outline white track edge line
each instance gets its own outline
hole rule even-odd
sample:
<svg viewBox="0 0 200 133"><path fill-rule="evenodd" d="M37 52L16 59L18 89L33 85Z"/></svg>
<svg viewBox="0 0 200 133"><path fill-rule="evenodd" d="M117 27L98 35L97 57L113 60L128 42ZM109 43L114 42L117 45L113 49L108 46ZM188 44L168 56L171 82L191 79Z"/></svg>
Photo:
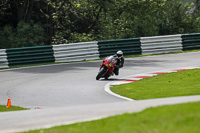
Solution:
<svg viewBox="0 0 200 133"><path fill-rule="evenodd" d="M122 96L115 93L110 90L111 84L114 82L109 82L111 83L107 83L104 88L105 91L110 94L116 97L130 101L135 101L135 100Z"/></svg>

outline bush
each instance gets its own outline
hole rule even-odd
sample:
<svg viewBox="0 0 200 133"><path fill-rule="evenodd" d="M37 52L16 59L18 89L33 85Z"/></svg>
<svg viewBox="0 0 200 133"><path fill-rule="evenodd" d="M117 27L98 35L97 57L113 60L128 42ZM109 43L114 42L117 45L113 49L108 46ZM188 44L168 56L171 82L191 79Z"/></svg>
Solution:
<svg viewBox="0 0 200 133"><path fill-rule="evenodd" d="M3 49L11 47L15 44L15 38L14 40L15 36L13 30L11 26L6 26L1 30L0 31L0 49Z"/></svg>
<svg viewBox="0 0 200 133"><path fill-rule="evenodd" d="M15 29L10 26L5 26L0 32L0 48L9 48L22 47L33 46L44 45L45 38L44 35L44 30L42 26L38 24L29 23L21 22L20 22L17 27L16 29Z"/></svg>
<svg viewBox="0 0 200 133"><path fill-rule="evenodd" d="M72 33L70 38L69 39L70 42L72 43L81 42L85 42L94 41L95 40L93 36L91 35L93 34L79 33Z"/></svg>
<svg viewBox="0 0 200 133"><path fill-rule="evenodd" d="M35 24L31 23L20 22L18 25L17 30L16 41L17 47L33 46L44 45L44 32L43 28L39 24Z"/></svg>

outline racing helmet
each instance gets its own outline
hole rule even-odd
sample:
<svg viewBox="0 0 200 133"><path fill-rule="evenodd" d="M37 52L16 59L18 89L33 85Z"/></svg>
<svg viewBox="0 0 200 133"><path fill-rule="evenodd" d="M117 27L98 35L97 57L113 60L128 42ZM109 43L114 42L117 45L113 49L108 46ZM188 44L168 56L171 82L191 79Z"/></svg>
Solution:
<svg viewBox="0 0 200 133"><path fill-rule="evenodd" d="M117 52L117 56L119 57L123 56L123 52L120 50L118 51Z"/></svg>

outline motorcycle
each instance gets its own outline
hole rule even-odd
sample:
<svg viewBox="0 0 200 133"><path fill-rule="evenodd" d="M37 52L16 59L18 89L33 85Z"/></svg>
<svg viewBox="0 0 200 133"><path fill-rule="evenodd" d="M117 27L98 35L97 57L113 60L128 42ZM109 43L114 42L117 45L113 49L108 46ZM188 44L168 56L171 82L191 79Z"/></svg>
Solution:
<svg viewBox="0 0 200 133"><path fill-rule="evenodd" d="M114 75L114 69L117 62L117 61L116 57L112 56L109 56L105 58L100 66L100 68L98 73L96 77L96 80L100 80L98 79L103 78L107 79L112 75Z"/></svg>

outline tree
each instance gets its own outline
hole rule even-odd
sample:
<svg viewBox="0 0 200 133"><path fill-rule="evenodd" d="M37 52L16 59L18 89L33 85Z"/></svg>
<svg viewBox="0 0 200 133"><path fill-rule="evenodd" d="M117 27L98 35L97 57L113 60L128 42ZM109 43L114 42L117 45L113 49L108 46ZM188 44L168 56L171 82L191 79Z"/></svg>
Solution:
<svg viewBox="0 0 200 133"><path fill-rule="evenodd" d="M17 17L18 23L22 21L29 22L30 22L33 8L33 6L36 0L14 0L17 8Z"/></svg>
<svg viewBox="0 0 200 133"><path fill-rule="evenodd" d="M0 3L0 7L1 7L7 4L8 0L1 0Z"/></svg>
<svg viewBox="0 0 200 133"><path fill-rule="evenodd" d="M41 43L34 41L40 45L45 45L67 43L84 41L103 40L112 39L127 38L151 36L173 34L178 34L194 32L199 32L199 15L200 11L199 4L200 0L196 0L196 5L194 12L188 13L194 5L192 2L182 2L182 0L110 0L65 0L61 1L57 0L1 0L0 5L0 28L1 34L19 35L18 30L22 30L18 26L22 23L29 27L36 28L36 30L31 30L34 34L32 37L38 38L37 34L42 36L47 39L41 39ZM25 33L26 29L27 28L21 26ZM39 30L33 25L38 25L40 30ZM36 33L40 31L45 34ZM31 41L29 45L34 45ZM28 33L27 35L28 39L30 37Z"/></svg>

